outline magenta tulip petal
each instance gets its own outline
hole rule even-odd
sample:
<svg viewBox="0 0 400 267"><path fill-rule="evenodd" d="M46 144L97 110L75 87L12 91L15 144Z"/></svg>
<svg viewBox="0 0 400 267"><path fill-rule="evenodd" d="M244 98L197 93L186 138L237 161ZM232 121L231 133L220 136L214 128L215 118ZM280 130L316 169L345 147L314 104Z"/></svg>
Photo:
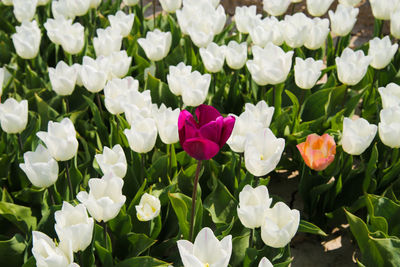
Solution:
<svg viewBox="0 0 400 267"><path fill-rule="evenodd" d="M187 140L183 144L183 149L192 157L198 160L206 160L210 159L216 155L219 151L219 145L209 140L200 137L198 138L194 138Z"/></svg>
<svg viewBox="0 0 400 267"><path fill-rule="evenodd" d="M185 133L185 140L198 137L200 136L199 130L197 124L198 123L193 123L189 118L186 122L184 131Z"/></svg>
<svg viewBox="0 0 400 267"><path fill-rule="evenodd" d="M222 131L222 135L219 144L220 148L222 148L229 138L230 137L234 127L235 121L235 117L231 116L227 116L229 117L224 118L224 123Z"/></svg>
<svg viewBox="0 0 400 267"><path fill-rule="evenodd" d="M218 110L211 106L202 104L198 107L197 108L195 112L198 120L199 122L199 126L201 127L211 121L215 121L217 118L221 116L220 112Z"/></svg>
<svg viewBox="0 0 400 267"><path fill-rule="evenodd" d="M192 114L186 110L182 110L179 115L178 122L178 126L179 138L181 141L181 142L185 140L186 139L185 134L185 130L186 120L193 121L194 124L196 124L196 122L194 119Z"/></svg>
<svg viewBox="0 0 400 267"><path fill-rule="evenodd" d="M210 122L204 125L200 128L200 132L201 136L214 142L218 144L219 144L220 139L224 124L224 120L223 117L218 117L217 120L213 121Z"/></svg>

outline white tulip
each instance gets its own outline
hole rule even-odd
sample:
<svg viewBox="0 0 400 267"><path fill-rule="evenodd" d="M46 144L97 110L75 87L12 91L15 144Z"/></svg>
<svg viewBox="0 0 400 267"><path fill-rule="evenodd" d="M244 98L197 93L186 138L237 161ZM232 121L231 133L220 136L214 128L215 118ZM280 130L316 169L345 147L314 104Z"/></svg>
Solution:
<svg viewBox="0 0 400 267"><path fill-rule="evenodd" d="M131 77L127 77L122 79L115 78L107 82L107 83L104 89L105 101L105 105L107 109L110 113L115 115L123 113L124 111L123 105L130 91L138 91L139 82Z"/></svg>
<svg viewBox="0 0 400 267"><path fill-rule="evenodd" d="M110 148L105 146L103 149L103 153L101 154L97 154L96 153L95 158L103 173L104 174L111 172L118 177L123 178L125 177L127 170L127 163L126 159L125 154L122 148L119 144L116 144L111 150Z"/></svg>
<svg viewBox="0 0 400 267"><path fill-rule="evenodd" d="M199 51L200 53L201 58L206 69L210 72L215 73L221 71L223 67L225 59L225 46L219 46L215 43L211 42L206 48L201 47Z"/></svg>
<svg viewBox="0 0 400 267"><path fill-rule="evenodd" d="M378 69L382 69L386 67L390 63L398 49L398 44L393 44L392 46L389 36L385 36L384 38L380 39L377 37L369 41L369 46L368 55L372 57L372 60L370 64L373 68Z"/></svg>
<svg viewBox="0 0 400 267"><path fill-rule="evenodd" d="M282 154L285 146L285 140L282 138L276 138L272 132L269 128L264 128L257 131L248 135L245 146L244 152L245 164L246 168L249 172L255 176L262 176L266 175L275 169L280 160Z"/></svg>
<svg viewBox="0 0 400 267"><path fill-rule="evenodd" d="M263 257L259 263L258 267L273 267L272 263L265 257Z"/></svg>
<svg viewBox="0 0 400 267"><path fill-rule="evenodd" d="M90 6L88 7L93 8L95 9L98 8L102 1L103 0L90 0Z"/></svg>
<svg viewBox="0 0 400 267"><path fill-rule="evenodd" d="M329 26L329 20L327 19L314 18L309 25L308 30L307 36L305 41L304 44L305 47L311 50L315 50L321 48L325 43L327 37L330 31Z"/></svg>
<svg viewBox="0 0 400 267"><path fill-rule="evenodd" d="M108 56L107 57L107 63L109 70L108 81L111 77L113 78L117 77L118 78L123 78L129 71L130 65L131 67L132 58L128 56L126 50L122 50L117 52L113 52Z"/></svg>
<svg viewBox="0 0 400 267"><path fill-rule="evenodd" d="M56 224L55 222L54 228L61 242L70 241L72 245L72 251L75 252L80 251L84 251L90 244L92 240L94 222L93 218L89 218L85 207L82 203L75 206L75 207L68 203L69 202L64 201L61 210L56 211L54 215Z"/></svg>
<svg viewBox="0 0 400 267"><path fill-rule="evenodd" d="M106 222L116 217L124 204L126 200L126 196L122 195L122 188L124 183L123 179L116 176L112 173L108 173L101 178L93 178L89 179L88 183L90 188L89 193L82 191L78 193L77 198L81 203L85 205L90 215L98 222L102 221Z"/></svg>
<svg viewBox="0 0 400 267"><path fill-rule="evenodd" d="M252 24L253 20L256 20L261 19L261 14L256 14L257 10L257 8L254 4L250 6L240 6L242 7L237 6L235 10L235 14L234 18L238 31L245 34L249 33L251 28L252 28Z"/></svg>
<svg viewBox="0 0 400 267"><path fill-rule="evenodd" d="M138 153L146 153L150 151L154 148L157 137L157 127L154 119L150 118L141 118L131 122L131 129L124 129L124 133L128 140L130 148L134 151Z"/></svg>
<svg viewBox="0 0 400 267"><path fill-rule="evenodd" d="M180 9L180 8L182 4L182 0L160 0L160 3L163 10L170 13L175 13L176 11L176 10Z"/></svg>
<svg viewBox="0 0 400 267"><path fill-rule="evenodd" d="M75 87L77 76L77 70L73 66L69 66L63 61L59 61L56 66L56 68L52 68L50 67L48 68L49 76L52 88L58 95L62 95L63 96L72 94Z"/></svg>
<svg viewBox="0 0 400 267"><path fill-rule="evenodd" d="M43 233L38 231L32 231L32 253L36 261L36 267L55 267L53 266L61 267L79 267L79 265L73 262L74 259L72 249L72 244L69 242L62 242L57 246L50 237Z"/></svg>
<svg viewBox="0 0 400 267"><path fill-rule="evenodd" d="M331 11L330 9L328 13L330 18L331 24L332 32L338 36L345 36L349 34L352 30L357 20L358 12L359 14L359 9L351 6L347 6L345 5L339 4L335 12Z"/></svg>
<svg viewBox="0 0 400 267"><path fill-rule="evenodd" d="M13 4L13 0L1 0L2 3L6 6L12 6Z"/></svg>
<svg viewBox="0 0 400 267"><path fill-rule="evenodd" d="M380 123L378 124L379 136L382 142L387 146L394 148L400 148L400 106L394 106L389 108L385 108L380 111Z"/></svg>
<svg viewBox="0 0 400 267"><path fill-rule="evenodd" d="M96 32L98 36L93 39L93 44L96 54L97 57L102 55L105 56L109 56L112 52L116 52L120 51L122 43L122 37L120 33L120 30L112 27L108 27L105 29L98 28Z"/></svg>
<svg viewBox="0 0 400 267"><path fill-rule="evenodd" d="M396 10L391 14L390 23L390 31L394 38L400 39L400 8Z"/></svg>
<svg viewBox="0 0 400 267"><path fill-rule="evenodd" d="M342 146L344 151L349 154L354 155L359 155L363 153L369 146L373 140L376 134L377 130L377 126L373 124L369 124L368 121L362 118L358 118L357 120L352 120L348 118L344 118L343 125Z"/></svg>
<svg viewBox="0 0 400 267"><path fill-rule="evenodd" d="M307 8L308 12L313 16L321 16L325 14L334 0L306 0Z"/></svg>
<svg viewBox="0 0 400 267"><path fill-rule="evenodd" d="M60 18L69 19L74 19L75 17L75 16L68 7L67 4L67 0L53 0L51 4L51 6L52 14L55 19L62 19Z"/></svg>
<svg viewBox="0 0 400 267"><path fill-rule="evenodd" d="M81 16L85 15L88 11L91 3L91 0L64 0L66 1L66 5L69 13L74 15L75 16Z"/></svg>
<svg viewBox="0 0 400 267"><path fill-rule="evenodd" d="M284 37L282 29L283 25L283 21L279 21L274 17L268 17L261 20L260 18L255 19L252 21L253 25L249 27L249 33L252 40L254 44L263 48L270 42L278 46L282 45L284 41Z"/></svg>
<svg viewBox="0 0 400 267"><path fill-rule="evenodd" d="M339 0L339 3L345 5L354 7L360 3L362 1L360 0Z"/></svg>
<svg viewBox="0 0 400 267"><path fill-rule="evenodd" d="M304 13L297 13L291 16L286 14L284 21L282 25L282 29L284 38L286 44L293 48L297 48L303 46L308 36L308 35L304 33L308 33L308 30L312 24L312 20L304 15Z"/></svg>
<svg viewBox="0 0 400 267"><path fill-rule="evenodd" d="M187 106L191 106L196 107L203 103L206 99L208 92L211 80L211 74L206 74L202 75L197 71L193 72L184 79L182 81L181 85L184 89L182 93L182 97L183 103Z"/></svg>
<svg viewBox="0 0 400 267"><path fill-rule="evenodd" d="M399 0L384 0L386 1L378 0L369 0L370 3L373 15L376 19L385 20L390 20L391 14L399 5Z"/></svg>
<svg viewBox="0 0 400 267"><path fill-rule="evenodd" d="M295 75L295 81L296 85L303 89L311 89L316 83L320 77L321 75L321 70L323 66L323 64L322 60L318 60L316 61L312 58L308 58L304 60L302 58L296 57L296 62L294 67Z"/></svg>
<svg viewBox="0 0 400 267"><path fill-rule="evenodd" d="M279 47L272 44L273 43L268 43L264 49L257 46L252 47L253 56L253 60L248 60L246 65L251 74L252 78L258 85L277 84L281 83L285 81L290 71L292 62L293 50L286 53Z"/></svg>
<svg viewBox="0 0 400 267"><path fill-rule="evenodd" d="M290 241L296 233L299 225L300 219L300 212L295 209L291 210L286 204L282 202L277 202L273 208L267 210L263 224L261 227L261 236L264 243L268 246L275 248L280 248L286 246Z"/></svg>
<svg viewBox="0 0 400 267"><path fill-rule="evenodd" d="M360 82L367 72L368 66L372 60L372 57L368 56L365 56L362 50L354 51L349 48L345 48L341 56L335 59L337 68L338 76L339 80L344 84L351 85L355 85Z"/></svg>
<svg viewBox="0 0 400 267"><path fill-rule="evenodd" d="M72 122L69 118L64 118L61 122L57 122L49 121L48 126L48 132L41 131L36 133L36 134L45 144L50 154L58 161L64 161L68 160L72 158L77 154L78 146L79 145L76 136L76 132L74 126Z"/></svg>
<svg viewBox="0 0 400 267"><path fill-rule="evenodd" d="M102 91L105 86L107 79L108 75L108 71L104 69L106 66L99 64L99 60L95 60L89 57L84 56L80 74L81 79L84 86L89 92L96 93Z"/></svg>
<svg viewBox="0 0 400 267"><path fill-rule="evenodd" d="M290 0L263 0L263 9L269 14L273 16L280 16L284 14L287 10L291 2Z"/></svg>
<svg viewBox="0 0 400 267"><path fill-rule="evenodd" d="M158 198L147 193L144 193L141 198L139 205L135 206L137 214L137 217L139 221L148 221L152 220L158 216L160 212L161 208L161 204L159 199Z"/></svg>
<svg viewBox="0 0 400 267"><path fill-rule="evenodd" d="M161 60L166 57L169 52L171 46L172 38L171 32L162 32L156 28L153 32L149 31L146 35L146 38L138 38L138 42L145 52L146 56L153 61L157 61Z"/></svg>
<svg viewBox="0 0 400 267"><path fill-rule="evenodd" d="M180 112L179 108L172 110L172 108L168 108L163 104L161 104L160 109L157 108L153 115L157 125L158 132L162 142L166 144L173 144L179 142L178 127L178 120Z"/></svg>
<svg viewBox="0 0 400 267"><path fill-rule="evenodd" d="M8 98L4 103L0 103L0 119L1 127L3 131L9 134L13 134L20 133L26 128L28 120L28 100L23 100L19 102L13 98Z"/></svg>
<svg viewBox="0 0 400 267"><path fill-rule="evenodd" d="M226 47L225 48L225 56L227 64L230 68L237 70L242 68L245 64L247 60L247 43L244 42L240 44L235 41L230 41Z"/></svg>
<svg viewBox="0 0 400 267"><path fill-rule="evenodd" d="M251 117L256 121L260 123L263 127L264 128L268 128L270 125L274 112L274 107L269 107L267 103L263 100L261 100L255 105L251 103L246 103L245 106L245 112L249 112Z"/></svg>
<svg viewBox="0 0 400 267"><path fill-rule="evenodd" d="M38 54L40 46L41 36L41 32L36 21L34 19L31 23L26 21L22 22L21 26L16 26L16 32L11 37L16 51L19 56L24 59L31 59L35 58Z"/></svg>
<svg viewBox="0 0 400 267"><path fill-rule="evenodd" d="M384 109L397 106L400 106L400 86L394 83L389 83L386 87L382 87L378 88L378 90L380 94L382 102L382 105Z"/></svg>
<svg viewBox="0 0 400 267"><path fill-rule="evenodd" d="M20 23L24 21L31 21L33 18L36 12L37 2L37 0L12 0L13 4L13 11L16 18Z"/></svg>
<svg viewBox="0 0 400 267"><path fill-rule="evenodd" d="M231 256L232 250L232 235L225 236L220 242L216 237L210 228L206 227L201 230L196 237L194 244L186 240L178 240L177 243L180 255L184 266L187 267L202 267L206 266L219 267L227 267Z"/></svg>
<svg viewBox="0 0 400 267"><path fill-rule="evenodd" d="M266 211L270 206L273 200L269 196L268 190L266 186L259 186L255 188L251 187L250 185L246 185L243 189L239 194L239 204L237 208L237 213L239 218L241 222L245 227L253 229L261 226L264 220L264 215Z"/></svg>
<svg viewBox="0 0 400 267"><path fill-rule="evenodd" d="M172 93L178 96L182 94L182 92L184 89L182 86L182 79L184 79L191 74L192 66L187 66L182 62L175 66L169 66L169 73L167 76L167 81L170 89Z"/></svg>
<svg viewBox="0 0 400 267"><path fill-rule="evenodd" d="M150 92L150 90L146 90L142 92L135 90L130 90L126 95L125 100L121 103L124 111L127 122L131 125L135 121L139 120L143 118L152 118L152 102Z"/></svg>
<svg viewBox="0 0 400 267"><path fill-rule="evenodd" d="M138 4L139 0L123 0L123 3L128 6L133 6Z"/></svg>
<svg viewBox="0 0 400 267"><path fill-rule="evenodd" d="M74 67L77 73L76 85L81 86L83 86L83 83L81 77L81 73L82 65L77 63L76 63L71 67Z"/></svg>
<svg viewBox="0 0 400 267"><path fill-rule="evenodd" d="M53 159L47 149L42 145L40 143L34 152L28 152L24 153L24 163L19 164L19 166L25 173L30 181L34 186L42 188L51 186L56 182L59 174L59 169L57 161Z"/></svg>
<svg viewBox="0 0 400 267"><path fill-rule="evenodd" d="M108 19L110 22L111 26L114 30L118 30L120 34L122 37L126 37L130 34L134 21L134 14L126 14L122 11L118 11L115 15L110 15L109 14Z"/></svg>

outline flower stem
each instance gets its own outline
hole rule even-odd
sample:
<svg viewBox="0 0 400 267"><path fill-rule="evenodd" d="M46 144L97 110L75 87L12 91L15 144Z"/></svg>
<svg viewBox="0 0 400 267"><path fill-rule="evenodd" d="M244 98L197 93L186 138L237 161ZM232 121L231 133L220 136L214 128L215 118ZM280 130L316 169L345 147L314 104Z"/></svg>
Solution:
<svg viewBox="0 0 400 267"><path fill-rule="evenodd" d="M96 93L97 102L100 113L101 116L103 112L102 110L102 106L101 103L100 94L98 93Z"/></svg>
<svg viewBox="0 0 400 267"><path fill-rule="evenodd" d="M53 194L53 189L52 189L54 185L51 186L47 188L50 198L50 199L52 203L52 205L55 205L55 202Z"/></svg>
<svg viewBox="0 0 400 267"><path fill-rule="evenodd" d="M105 243L105 247L108 251L107 233L108 231L107 227L107 223L105 222L103 222L104 236Z"/></svg>
<svg viewBox="0 0 400 267"><path fill-rule="evenodd" d="M23 148L23 144L22 141L21 134L17 133L19 134L17 134L19 147L21 154L22 156L24 152Z"/></svg>
<svg viewBox="0 0 400 267"><path fill-rule="evenodd" d="M70 192L71 199L74 199L75 198L74 195L72 184L69 171L69 163L70 162L66 161L66 176L68 180Z"/></svg>
<svg viewBox="0 0 400 267"><path fill-rule="evenodd" d="M242 153L239 153L239 159L237 171L237 176L239 182L240 180L241 169L242 161Z"/></svg>
<svg viewBox="0 0 400 267"><path fill-rule="evenodd" d="M64 99L66 107L66 113L69 113L69 105L68 96L66 96L62 99Z"/></svg>
<svg viewBox="0 0 400 267"><path fill-rule="evenodd" d="M194 184L192 198L192 210L191 215L190 228L189 237L190 241L193 241L193 235L194 221L196 204L197 190L197 185L199 180L199 176L201 168L201 165L202 161L200 160L198 160L198 162L196 170Z"/></svg>

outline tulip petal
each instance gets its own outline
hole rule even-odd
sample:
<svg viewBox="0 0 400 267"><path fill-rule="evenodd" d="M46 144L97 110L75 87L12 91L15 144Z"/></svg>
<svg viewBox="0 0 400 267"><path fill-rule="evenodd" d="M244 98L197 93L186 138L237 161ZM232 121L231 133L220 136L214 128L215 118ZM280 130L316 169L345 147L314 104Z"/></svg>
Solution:
<svg viewBox="0 0 400 267"><path fill-rule="evenodd" d="M219 143L220 148L224 147L223 146L227 141L231 135L235 124L236 119L232 116L227 116L229 117L224 118L223 125L222 134Z"/></svg>
<svg viewBox="0 0 400 267"><path fill-rule="evenodd" d="M222 117L218 117L216 121L212 121L204 125L200 128L200 133L201 137L203 137L216 143L219 143L220 138L223 126L223 119Z"/></svg>
<svg viewBox="0 0 400 267"><path fill-rule="evenodd" d="M192 157L198 160L206 160L210 159L216 155L219 151L219 145L209 140L199 137L195 138L192 138L188 140L186 140L183 144L183 149Z"/></svg>
<svg viewBox="0 0 400 267"><path fill-rule="evenodd" d="M201 127L211 121L213 121L217 119L217 118L221 116L220 112L218 110L211 106L202 104L203 105L198 106L195 112L198 120L199 122L199 126Z"/></svg>

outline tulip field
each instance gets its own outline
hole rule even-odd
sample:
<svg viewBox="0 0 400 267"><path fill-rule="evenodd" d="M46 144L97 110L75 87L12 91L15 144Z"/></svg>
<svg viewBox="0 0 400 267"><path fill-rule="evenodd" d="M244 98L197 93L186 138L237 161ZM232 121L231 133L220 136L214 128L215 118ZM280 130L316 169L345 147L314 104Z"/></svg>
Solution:
<svg viewBox="0 0 400 267"><path fill-rule="evenodd" d="M356 249L349 264L371 267L400 266L400 0L263 0L260 6L237 6L233 15L227 14L220 0L0 0L0 261L2 266L81 267L104 266L266 267L307 266L296 259L290 248L302 247L302 237L324 242L334 230L344 226ZM374 20L373 33L368 41L355 45L352 39L360 8L366 5ZM285 196L275 193L274 184L286 188L289 182L296 188ZM327 261L325 266L340 266ZM163 11L155 12L159 4ZM304 12L297 12L299 4Z"/></svg>

